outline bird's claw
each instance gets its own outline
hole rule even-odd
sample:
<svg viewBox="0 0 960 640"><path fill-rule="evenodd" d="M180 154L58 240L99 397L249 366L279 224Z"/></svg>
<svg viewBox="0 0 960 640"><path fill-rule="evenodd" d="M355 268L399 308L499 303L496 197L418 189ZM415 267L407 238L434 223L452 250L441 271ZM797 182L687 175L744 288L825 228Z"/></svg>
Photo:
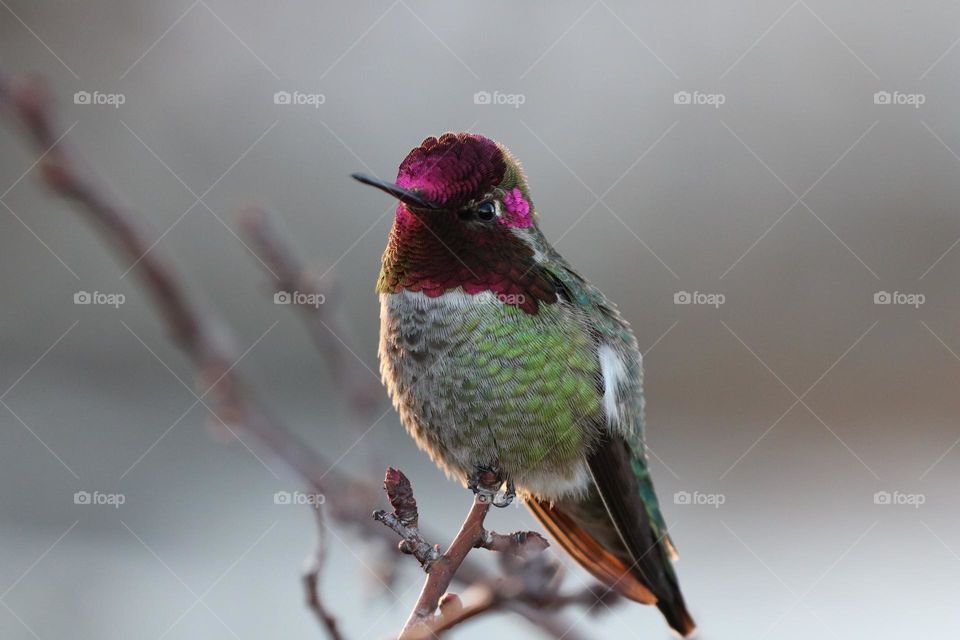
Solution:
<svg viewBox="0 0 960 640"><path fill-rule="evenodd" d="M502 481L499 468L482 465L476 465L474 473L468 478L468 486L477 497L477 501L487 502L496 507L501 508L509 506L516 496L515 487L512 481Z"/></svg>
<svg viewBox="0 0 960 640"><path fill-rule="evenodd" d="M505 488L502 492L496 493L492 498L491 503L494 507L503 508L509 506L513 501L516 496L515 488L512 481L507 481Z"/></svg>

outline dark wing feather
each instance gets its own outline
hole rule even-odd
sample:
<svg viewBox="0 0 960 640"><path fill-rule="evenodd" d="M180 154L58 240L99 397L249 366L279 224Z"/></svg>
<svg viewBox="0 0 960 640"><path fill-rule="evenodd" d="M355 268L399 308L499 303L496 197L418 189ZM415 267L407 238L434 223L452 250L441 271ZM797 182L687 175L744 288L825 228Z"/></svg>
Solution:
<svg viewBox="0 0 960 640"><path fill-rule="evenodd" d="M632 453L628 444L621 435L605 431L601 440L588 457L588 464L594 483L608 515L630 560L630 570L657 598L657 605L671 626L685 637L695 631L695 625L687 610L670 562L671 548L662 536L655 536L649 514L640 497L638 480L631 466Z"/></svg>

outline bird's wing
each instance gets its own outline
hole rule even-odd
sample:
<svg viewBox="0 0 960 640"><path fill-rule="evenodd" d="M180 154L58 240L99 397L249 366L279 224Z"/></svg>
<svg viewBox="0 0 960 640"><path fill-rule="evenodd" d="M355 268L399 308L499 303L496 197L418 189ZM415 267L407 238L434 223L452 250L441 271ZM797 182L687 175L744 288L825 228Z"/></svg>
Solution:
<svg viewBox="0 0 960 640"><path fill-rule="evenodd" d="M693 632L695 626L687 610L671 563L675 555L651 480L643 440L642 360L634 335L613 304L559 258L554 272L568 301L576 305L592 307L583 329L591 334L603 374L597 382L597 393L602 394L604 414L598 429L600 436L588 455L587 461L593 485L588 495L562 500L550 505L538 504L533 511L567 550L597 577L643 603L650 600L629 594L646 590L656 598L656 604L673 628L685 636ZM590 554L591 543L602 549L604 554Z"/></svg>
<svg viewBox="0 0 960 640"><path fill-rule="evenodd" d="M556 541L579 563L606 586L637 602L656 605L672 628L686 638L697 628L687 609L671 564L668 548L652 523L642 501L637 498L638 482L631 468L632 453L622 436L608 432L589 455L588 464L594 484L586 495L566 497L552 502L535 498L528 500L528 506Z"/></svg>
<svg viewBox="0 0 960 640"><path fill-rule="evenodd" d="M627 441L619 433L607 432L605 437L591 453L588 459L589 469L601 501L627 553L632 574L657 596L657 605L672 627L686 637L696 628L687 610L671 562L671 547L665 543L666 533L652 521L645 500L636 497L640 490L639 482L633 468L634 455Z"/></svg>
<svg viewBox="0 0 960 640"><path fill-rule="evenodd" d="M558 289L573 304L591 308L597 312L589 314L590 323L583 328L590 333L600 358L604 378L598 391L604 395L604 405L607 416L606 426L610 431L620 434L628 446L630 466L637 479L638 489L657 538L662 539L672 561L678 557L661 510L650 473L644 440L644 409L642 357L630 325L620 314L615 304L608 300L603 293L575 271L560 255L554 252L550 257L551 271L558 283Z"/></svg>

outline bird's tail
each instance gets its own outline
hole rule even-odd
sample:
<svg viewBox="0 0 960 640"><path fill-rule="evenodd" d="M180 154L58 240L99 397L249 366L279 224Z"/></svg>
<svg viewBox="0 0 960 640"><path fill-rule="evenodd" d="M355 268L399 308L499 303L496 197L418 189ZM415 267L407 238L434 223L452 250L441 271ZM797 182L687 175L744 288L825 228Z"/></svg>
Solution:
<svg viewBox="0 0 960 640"><path fill-rule="evenodd" d="M665 599L658 599L656 605L664 617L668 624L680 637L687 638L693 637L696 631L696 625L687 609L679 588L673 593L673 598L670 602Z"/></svg>
<svg viewBox="0 0 960 640"><path fill-rule="evenodd" d="M644 604L655 604L675 633L684 638L691 638L696 630L696 625L687 609L679 587L673 576L669 576L667 588L656 595L649 588L642 570L635 566L631 568L624 561L612 554L596 536L602 533L603 529L594 527L589 532L572 514L584 516L573 504L563 505L571 508L565 509L553 503L532 498L527 500L527 505L556 541L596 578L630 600ZM649 558L655 554L665 562L669 562L669 549L665 546L650 550ZM609 546L612 541L607 538L606 542Z"/></svg>

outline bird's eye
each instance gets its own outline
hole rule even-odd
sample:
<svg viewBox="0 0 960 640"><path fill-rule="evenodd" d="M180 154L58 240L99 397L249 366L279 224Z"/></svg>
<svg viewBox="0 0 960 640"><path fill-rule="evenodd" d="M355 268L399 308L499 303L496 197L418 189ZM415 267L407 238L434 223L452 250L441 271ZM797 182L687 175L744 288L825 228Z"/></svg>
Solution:
<svg viewBox="0 0 960 640"><path fill-rule="evenodd" d="M490 199L479 204L476 209L478 218L483 221L488 222L493 220L496 216L497 211L496 204Z"/></svg>

